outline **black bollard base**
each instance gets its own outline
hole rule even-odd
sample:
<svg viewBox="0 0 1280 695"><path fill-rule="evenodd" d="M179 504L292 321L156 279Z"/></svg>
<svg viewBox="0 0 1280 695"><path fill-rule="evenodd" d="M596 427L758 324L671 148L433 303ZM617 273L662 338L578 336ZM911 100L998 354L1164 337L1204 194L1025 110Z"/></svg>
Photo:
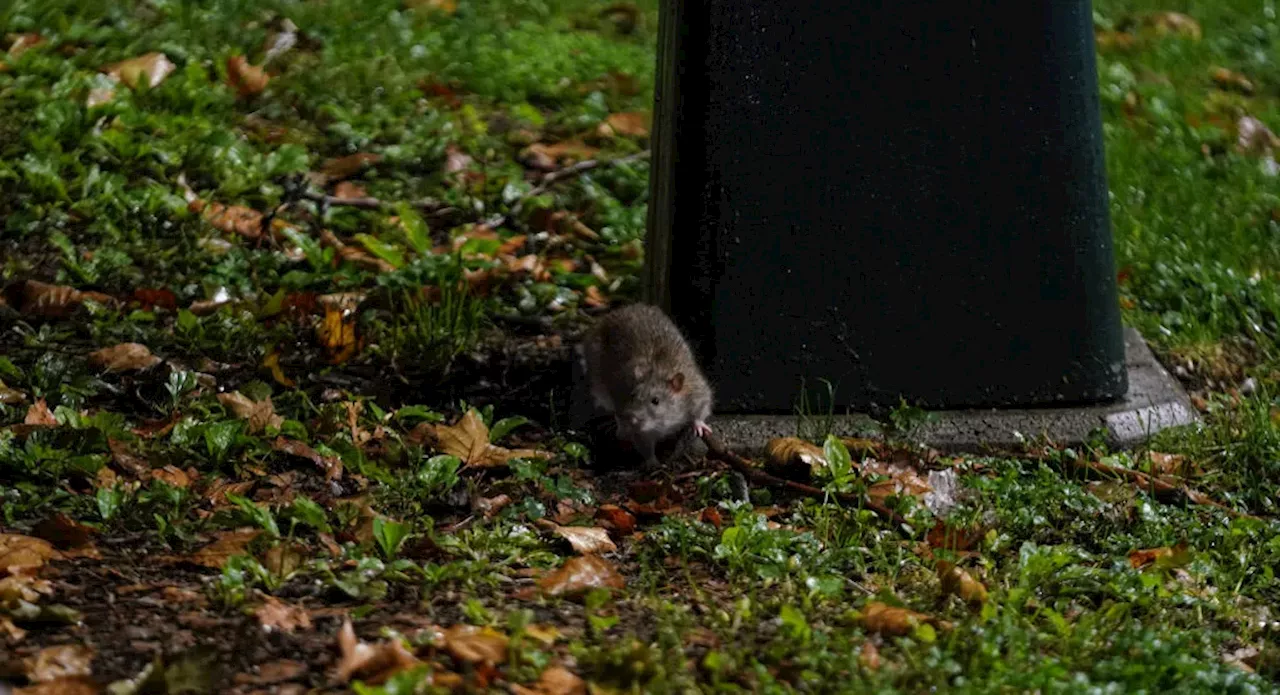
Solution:
<svg viewBox="0 0 1280 695"><path fill-rule="evenodd" d="M1111 447L1122 449L1137 447L1160 430L1199 422L1199 416L1179 383L1159 363L1136 330L1125 329L1125 359L1130 389L1123 399L1100 405L1060 408L992 409L935 411L930 422L922 423L908 438L942 451L975 452L1010 450L1041 437L1061 445L1075 445L1092 440L1100 432ZM798 416L762 415L727 415L713 417L710 423L728 448L747 455L760 453L771 438L797 435ZM835 417L835 434L842 436L873 436L877 430L875 422L866 415L851 414Z"/></svg>

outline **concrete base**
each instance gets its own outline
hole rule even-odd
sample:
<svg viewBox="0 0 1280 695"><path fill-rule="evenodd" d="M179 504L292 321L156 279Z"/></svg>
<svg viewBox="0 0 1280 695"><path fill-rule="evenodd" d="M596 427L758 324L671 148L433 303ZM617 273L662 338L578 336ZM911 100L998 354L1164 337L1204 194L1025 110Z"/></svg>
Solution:
<svg viewBox="0 0 1280 695"><path fill-rule="evenodd" d="M1158 430L1199 422L1199 416L1178 382L1160 365L1136 330L1125 329L1126 363L1130 388L1126 398L1114 403L1067 408L1004 409L941 411L911 434L911 439L943 451L981 452L1016 448L1026 441L1043 436L1058 444L1075 445L1090 440L1096 432L1101 432L1110 445L1117 448L1132 448L1142 443ZM797 435L797 416L716 415L710 423L728 447L742 453L760 452L771 438ZM851 414L835 418L835 433L842 436L864 436L878 432L876 423L865 415Z"/></svg>

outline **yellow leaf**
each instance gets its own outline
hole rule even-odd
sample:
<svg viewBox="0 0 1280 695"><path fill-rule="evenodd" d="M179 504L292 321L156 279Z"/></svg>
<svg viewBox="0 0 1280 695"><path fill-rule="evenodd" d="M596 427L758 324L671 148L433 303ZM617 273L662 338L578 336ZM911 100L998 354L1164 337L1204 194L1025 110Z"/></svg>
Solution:
<svg viewBox="0 0 1280 695"><path fill-rule="evenodd" d="M102 71L114 79L132 88L136 88L140 84L145 83L152 88L159 86L169 74L173 72L176 67L163 53L153 52L104 67Z"/></svg>

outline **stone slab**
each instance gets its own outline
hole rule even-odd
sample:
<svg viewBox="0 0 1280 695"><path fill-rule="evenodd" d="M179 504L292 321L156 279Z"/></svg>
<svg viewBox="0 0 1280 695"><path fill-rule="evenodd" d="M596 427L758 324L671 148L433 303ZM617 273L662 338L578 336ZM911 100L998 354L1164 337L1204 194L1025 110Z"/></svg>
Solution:
<svg viewBox="0 0 1280 695"><path fill-rule="evenodd" d="M1159 430L1199 422L1199 416L1179 383L1159 363L1136 330L1127 327L1125 331L1126 364L1130 387L1126 397L1116 402L1076 407L935 411L932 420L919 426L909 437L943 451L977 452L1014 449L1024 441L1042 436L1062 445L1075 445L1091 440L1096 432L1102 432L1110 445L1116 448L1135 448ZM770 438L797 435L797 417L778 415L724 415L714 417L711 423L727 446L742 453L759 452ZM864 436L876 432L875 421L862 413L834 417L834 433L843 436Z"/></svg>

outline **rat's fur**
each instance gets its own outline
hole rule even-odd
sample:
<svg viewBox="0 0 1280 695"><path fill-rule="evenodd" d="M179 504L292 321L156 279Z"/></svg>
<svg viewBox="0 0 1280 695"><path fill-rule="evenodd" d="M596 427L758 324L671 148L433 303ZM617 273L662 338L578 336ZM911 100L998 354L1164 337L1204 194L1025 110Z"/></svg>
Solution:
<svg viewBox="0 0 1280 695"><path fill-rule="evenodd" d="M635 304L613 311L601 318L583 340L582 353L593 400L597 407L616 416L618 438L631 444L648 463L654 462L656 445L691 426L698 435L710 431L705 422L712 412L713 393L683 335L661 310L651 305Z"/></svg>

